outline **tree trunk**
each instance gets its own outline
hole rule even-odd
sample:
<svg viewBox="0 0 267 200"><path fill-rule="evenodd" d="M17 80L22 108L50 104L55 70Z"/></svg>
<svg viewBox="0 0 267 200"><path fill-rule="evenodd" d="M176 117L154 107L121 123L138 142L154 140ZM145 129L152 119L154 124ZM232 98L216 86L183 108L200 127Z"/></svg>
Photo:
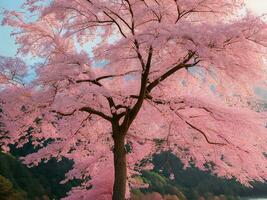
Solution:
<svg viewBox="0 0 267 200"><path fill-rule="evenodd" d="M120 133L113 137L114 141L114 151L113 149L114 161L115 179L113 189L113 195L112 200L125 200L126 184L127 171L126 162L126 150L124 144L124 137L122 133Z"/></svg>

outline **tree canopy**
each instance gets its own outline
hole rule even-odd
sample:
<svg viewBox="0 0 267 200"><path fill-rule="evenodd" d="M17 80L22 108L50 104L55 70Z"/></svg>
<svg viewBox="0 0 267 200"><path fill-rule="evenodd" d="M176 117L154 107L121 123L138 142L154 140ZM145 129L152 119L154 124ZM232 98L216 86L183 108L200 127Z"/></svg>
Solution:
<svg viewBox="0 0 267 200"><path fill-rule="evenodd" d="M267 179L266 160L267 145L266 112L255 112L251 107L250 102L254 95L254 88L259 85L266 87L266 57L267 33L266 22L246 11L242 0L74 0L54 0L47 2L36 0L24 0L23 8L34 15L32 19L27 19L28 13L17 11L5 11L4 25L14 26L14 35L19 46L18 53L23 56L29 55L40 57L44 61L36 67L36 79L29 84L24 84L25 64L17 58L0 58L0 81L4 84L0 97L3 113L1 118L5 131L1 131L1 148L8 152L8 144L14 144L20 147L30 141L40 150L25 157L23 162L29 165L36 165L40 162L54 157L58 159L65 157L74 161L74 167L66 175L66 182L72 179L83 179L82 185L74 187L66 199L77 199L88 198L102 200L107 199L120 200L129 197L129 188L142 187L133 177L144 169L152 169L151 155L163 151L171 151L182 160L185 166L189 166L193 162L199 168L205 170L208 164L215 174L228 178L236 177L241 183L248 185L253 180L263 181ZM94 47L91 53L85 50L88 44ZM98 66L96 62L102 62L104 66ZM94 44L97 38L101 41Z"/></svg>

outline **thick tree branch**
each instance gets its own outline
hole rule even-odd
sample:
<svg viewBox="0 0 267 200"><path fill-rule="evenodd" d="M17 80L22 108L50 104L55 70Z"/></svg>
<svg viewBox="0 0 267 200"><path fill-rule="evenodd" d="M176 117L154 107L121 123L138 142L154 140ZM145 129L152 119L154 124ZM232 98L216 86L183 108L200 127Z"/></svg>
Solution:
<svg viewBox="0 0 267 200"><path fill-rule="evenodd" d="M111 117L101 112L89 107L85 107L78 109L74 109L73 111L69 112L62 112L54 110L51 112L53 112L61 116L66 117L74 115L74 113L78 111L87 112L90 114L94 114L103 118L106 120L111 121Z"/></svg>
<svg viewBox="0 0 267 200"><path fill-rule="evenodd" d="M102 84L98 82L101 80L111 78L121 77L124 76L129 75L129 74L138 72L140 70L131 70L133 71L129 71L124 73L118 74L114 74L102 76L94 79L89 79L77 80L76 83L80 83L87 82L93 83L99 86L102 86Z"/></svg>
<svg viewBox="0 0 267 200"><path fill-rule="evenodd" d="M187 63L195 54L195 52L190 52L187 56L182 62L178 64L173 67L156 79L150 83L147 87L147 93L150 93L152 90L154 88L161 82L166 79L173 74L179 70L183 68L187 68L192 67L198 64L201 61L197 61L191 64L187 64Z"/></svg>
<svg viewBox="0 0 267 200"><path fill-rule="evenodd" d="M112 118L109 116L101 112L89 107L82 107L84 108L80 108L79 111L86 112L93 114L94 114L101 117L106 120L111 122Z"/></svg>
<svg viewBox="0 0 267 200"><path fill-rule="evenodd" d="M142 105L144 100L146 97L146 87L151 66L153 51L152 45L151 47L150 45L149 52L146 64L145 69L142 74L141 82L141 86L137 101L133 108L130 110L126 116L124 121L122 125L127 127L128 126L130 125L135 118L139 111Z"/></svg>
<svg viewBox="0 0 267 200"><path fill-rule="evenodd" d="M70 112L65 112L67 113L63 112L62 112L54 110L51 112L53 112L61 116L71 116L77 111L75 108L74 110Z"/></svg>

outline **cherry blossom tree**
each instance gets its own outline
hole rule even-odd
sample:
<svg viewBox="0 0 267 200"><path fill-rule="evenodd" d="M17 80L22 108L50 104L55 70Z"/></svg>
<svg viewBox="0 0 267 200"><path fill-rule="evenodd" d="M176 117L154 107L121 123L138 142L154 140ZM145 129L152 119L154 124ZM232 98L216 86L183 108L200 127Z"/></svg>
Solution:
<svg viewBox="0 0 267 200"><path fill-rule="evenodd" d="M180 158L186 167L193 163L203 171L209 166L216 175L228 178L236 177L241 183L249 185L252 180L264 181L267 177L267 164L266 159L267 145L266 112L254 112L248 102L254 95L254 87L259 85L266 87L266 64L267 26L263 20L246 11L242 0L73 0L54 0L47 2L36 0L25 0L22 7L28 12L6 11L3 24L14 27L13 34L19 47L18 52L21 56L31 55L42 59L43 63L36 66L37 75L34 81L27 85L7 84L1 92L1 102L3 109L1 120L4 124L5 132L1 133L1 148L8 151L8 144L15 144L18 148L31 141L38 151L23 158L23 162L31 166L54 157L58 159L65 157L75 162L73 169L68 172L63 183L75 178L83 180L80 186L73 188L65 199L91 199L102 200L106 199L121 200L129 197L129 190L134 187L146 187L135 178L143 169L152 169L151 156L162 151L171 151ZM1 69L21 68L21 64L15 60L1 58ZM0 74L8 80L12 80L12 73L5 73ZM88 44L93 47L91 53L87 48ZM29 12L33 17L29 20Z"/></svg>
<svg viewBox="0 0 267 200"><path fill-rule="evenodd" d="M24 78L27 74L27 69L26 65L21 59L17 58L6 57L0 56L0 84L4 84L23 85L24 83Z"/></svg>

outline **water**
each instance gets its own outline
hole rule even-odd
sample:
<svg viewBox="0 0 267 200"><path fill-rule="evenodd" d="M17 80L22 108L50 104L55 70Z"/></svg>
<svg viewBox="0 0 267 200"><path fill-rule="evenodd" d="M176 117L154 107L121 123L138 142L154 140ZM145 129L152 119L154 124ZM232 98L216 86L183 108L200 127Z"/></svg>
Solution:
<svg viewBox="0 0 267 200"><path fill-rule="evenodd" d="M267 198L243 198L245 199L240 199L243 200L267 200Z"/></svg>

